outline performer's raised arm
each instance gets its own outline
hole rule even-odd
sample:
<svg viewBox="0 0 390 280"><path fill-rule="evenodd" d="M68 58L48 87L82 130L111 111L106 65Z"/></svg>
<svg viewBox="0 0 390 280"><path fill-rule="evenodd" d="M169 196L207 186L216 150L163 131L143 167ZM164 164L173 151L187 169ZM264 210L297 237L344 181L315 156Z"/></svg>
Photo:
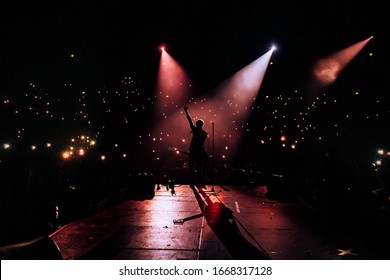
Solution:
<svg viewBox="0 0 390 280"><path fill-rule="evenodd" d="M186 106L185 105L184 110L186 114L187 119L190 125L191 129L195 128L194 124L193 123L192 119L188 111L188 106Z"/></svg>

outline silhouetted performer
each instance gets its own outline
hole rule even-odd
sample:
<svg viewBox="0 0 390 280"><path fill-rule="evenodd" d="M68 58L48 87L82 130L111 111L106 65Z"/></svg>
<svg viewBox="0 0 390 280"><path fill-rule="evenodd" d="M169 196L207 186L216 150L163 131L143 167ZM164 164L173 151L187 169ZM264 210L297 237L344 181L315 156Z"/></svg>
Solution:
<svg viewBox="0 0 390 280"><path fill-rule="evenodd" d="M187 118L191 129L192 137L189 149L189 158L190 180L190 185L192 188L195 184L199 187L201 186L203 177L203 168L206 163L208 159L208 155L205 149L204 144L208 136L207 132L203 129L204 123L203 119L198 119L195 126L190 115L188 111L187 105L184 109Z"/></svg>

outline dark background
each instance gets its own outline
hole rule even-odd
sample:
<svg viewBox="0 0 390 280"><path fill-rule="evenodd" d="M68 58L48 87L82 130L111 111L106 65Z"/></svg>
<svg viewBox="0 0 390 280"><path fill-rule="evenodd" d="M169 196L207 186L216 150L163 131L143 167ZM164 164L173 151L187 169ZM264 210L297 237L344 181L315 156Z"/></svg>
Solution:
<svg viewBox="0 0 390 280"><path fill-rule="evenodd" d="M63 88L64 84L72 83L75 91L98 91L104 89L114 90L124 76L130 75L137 81L142 97L134 102L146 102L143 116L129 116L136 119L127 133L121 133L124 142L131 141L143 130L151 127L148 98L153 98L156 76L160 55L160 47L163 43L169 52L188 72L199 86L200 94L214 87L234 73L263 54L275 43L277 50L273 55L274 66L268 71L261 89L261 96L290 92L304 85L305 71L314 61L369 37L375 36L344 71L331 89L331 94L337 96L342 106L318 112L315 122L325 123L349 113L361 117L345 126L345 138L337 139L344 147L367 150L367 154L388 143L385 131L388 121L388 85L387 81L388 43L387 36L389 25L385 9L381 3L374 1L359 3L352 1L329 1L325 3L276 2L262 1L229 1L66 1L22 3L5 2L1 10L0 23L1 44L0 49L0 96L19 106L29 106L23 96L29 83L36 83L53 98L60 96L65 103L62 109L72 106L73 98ZM269 123L269 113L280 105L271 101L266 104L260 98L261 110L253 112L249 126L254 128L247 136L249 148L257 144L263 123ZM61 137L55 124L41 125L26 118L25 122L37 130L29 135L57 133ZM7 112L3 110L3 127L12 132L13 122L17 130L17 121ZM366 95L357 101L351 93L361 90ZM382 116L369 123L365 117L377 114ZM107 123L116 123L115 115L101 121ZM116 137L111 132L120 129L113 124L107 138ZM98 111L93 117L100 121L101 115ZM64 129L71 129L75 124L67 124ZM253 153L250 149L242 154ZM119 106L116 111L125 110Z"/></svg>

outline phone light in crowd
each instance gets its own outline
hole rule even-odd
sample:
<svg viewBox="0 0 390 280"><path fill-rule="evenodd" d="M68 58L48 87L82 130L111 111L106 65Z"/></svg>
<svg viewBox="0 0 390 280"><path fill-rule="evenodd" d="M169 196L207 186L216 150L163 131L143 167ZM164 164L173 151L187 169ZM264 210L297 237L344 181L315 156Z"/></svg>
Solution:
<svg viewBox="0 0 390 280"><path fill-rule="evenodd" d="M62 158L66 160L67 159L69 159L71 155L68 151L66 151L62 153Z"/></svg>
<svg viewBox="0 0 390 280"><path fill-rule="evenodd" d="M80 157L81 156L84 156L85 154L85 150L83 149L79 149L78 153Z"/></svg>

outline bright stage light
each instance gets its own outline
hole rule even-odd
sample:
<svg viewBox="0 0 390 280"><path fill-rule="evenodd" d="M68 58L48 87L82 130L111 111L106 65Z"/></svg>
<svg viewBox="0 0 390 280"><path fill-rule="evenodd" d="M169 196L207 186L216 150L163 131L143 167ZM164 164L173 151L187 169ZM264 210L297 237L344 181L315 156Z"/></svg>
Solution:
<svg viewBox="0 0 390 280"><path fill-rule="evenodd" d="M350 45L331 54L327 56L320 58L313 63L311 71L311 75L306 84L304 91L309 93L301 100L303 101L302 105L306 107L314 101L323 92L324 88L328 87L335 82L336 82L339 77L341 72L345 70L345 69L364 47L369 42L372 37L370 37L354 44Z"/></svg>
<svg viewBox="0 0 390 280"><path fill-rule="evenodd" d="M336 81L340 73L357 55L369 41L372 37L372 36L364 40L358 42L343 49L328 56L323 58L316 61L313 67L313 72L317 80L326 86Z"/></svg>
<svg viewBox="0 0 390 280"><path fill-rule="evenodd" d="M193 90L191 86L192 84L188 75L183 67L166 51L163 51L161 55L155 92L156 92L155 110L154 111L155 116L159 121L163 118L167 118L179 108L183 106L187 101L189 96ZM164 46L162 46L161 50L165 50Z"/></svg>

